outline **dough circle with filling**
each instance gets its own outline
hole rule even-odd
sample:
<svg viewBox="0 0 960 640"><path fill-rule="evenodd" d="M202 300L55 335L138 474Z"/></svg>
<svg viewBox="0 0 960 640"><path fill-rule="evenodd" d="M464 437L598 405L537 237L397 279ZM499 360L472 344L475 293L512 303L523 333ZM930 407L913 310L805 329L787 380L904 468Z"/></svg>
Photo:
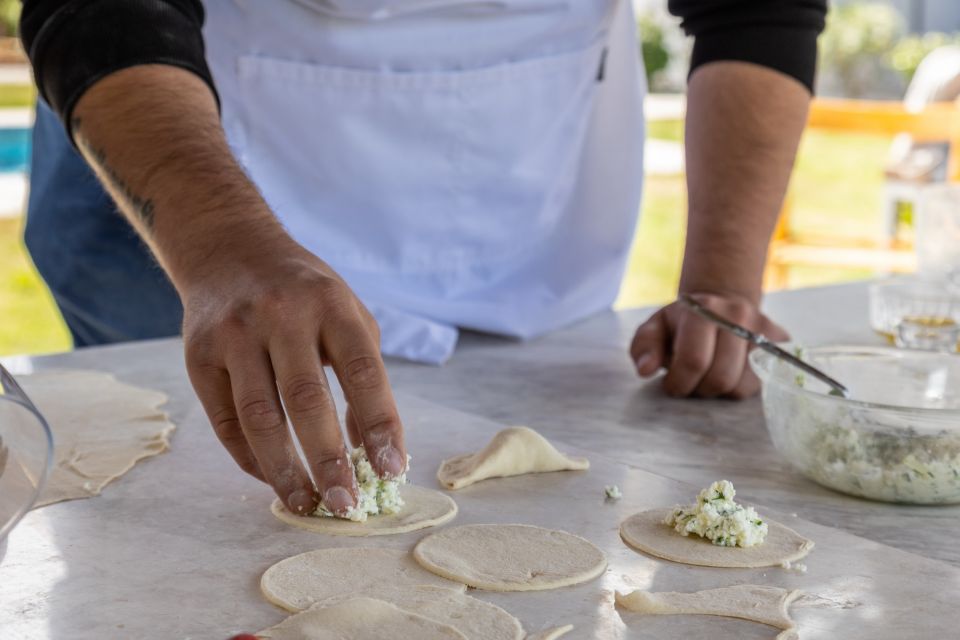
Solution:
<svg viewBox="0 0 960 640"><path fill-rule="evenodd" d="M663 521L673 511L671 507L640 512L629 517L620 525L621 538L630 546L648 554L671 561L692 565L728 568L755 568L780 565L786 562L794 562L806 556L815 544L784 525L768 520L768 533L764 542L753 547L727 547L715 545L708 540L696 535L683 536Z"/></svg>
<svg viewBox="0 0 960 640"><path fill-rule="evenodd" d="M435 526L448 522L455 517L458 511L456 503L448 496L440 492L413 485L405 485L399 489L405 504L399 513L373 516L369 516L365 522L357 522L341 518L321 516L298 516L290 513L277 498L271 505L271 512L283 522L301 528L319 533L347 536L370 536L398 534Z"/></svg>

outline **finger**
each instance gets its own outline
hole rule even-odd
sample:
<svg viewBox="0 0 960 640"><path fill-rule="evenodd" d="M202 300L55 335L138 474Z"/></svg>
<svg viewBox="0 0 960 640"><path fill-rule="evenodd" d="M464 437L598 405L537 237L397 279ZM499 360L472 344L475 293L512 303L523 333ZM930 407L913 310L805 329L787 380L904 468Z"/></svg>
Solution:
<svg viewBox="0 0 960 640"><path fill-rule="evenodd" d="M303 514L312 512L316 508L317 500L312 483L293 445L278 393L268 354L257 346L249 345L236 348L227 355L226 362L231 381L234 403L243 433L267 481L291 513Z"/></svg>
<svg viewBox="0 0 960 640"><path fill-rule="evenodd" d="M406 454L401 423L377 342L357 313L343 313L327 321L323 337L323 347L331 362L340 382L373 469L380 477L391 477L401 474L406 468Z"/></svg>
<svg viewBox="0 0 960 640"><path fill-rule="evenodd" d="M774 342L788 342L791 338L789 333L784 328L770 320L766 316L762 316L761 323L761 333Z"/></svg>
<svg viewBox="0 0 960 640"><path fill-rule="evenodd" d="M717 335L717 331L713 324L691 312L680 313L675 336L673 340L672 354L663 383L663 388L668 394L679 397L689 396L697 387L708 370L713 358Z"/></svg>
<svg viewBox="0 0 960 640"><path fill-rule="evenodd" d="M743 376L748 348L748 343L742 339L726 331L722 331L717 334L715 347L712 362L702 380L695 390L696 395L707 398L714 398L729 394L737 387Z"/></svg>
<svg viewBox="0 0 960 640"><path fill-rule="evenodd" d="M755 395L760 391L761 385L759 380L748 363L744 368L740 380L737 385L728 395L732 399L743 399L751 397ZM761 316L760 332L774 342L786 342L791 339L787 331L764 316Z"/></svg>
<svg viewBox="0 0 960 640"><path fill-rule="evenodd" d="M638 374L642 377L649 377L653 375L665 364L670 338L666 314L665 310L661 309L655 313L637 329L630 347L630 355Z"/></svg>
<svg viewBox="0 0 960 640"><path fill-rule="evenodd" d="M362 445L362 440L356 418L348 404L346 411L346 418L345 420L348 434L351 444L355 448Z"/></svg>
<svg viewBox="0 0 960 640"><path fill-rule="evenodd" d="M240 426L233 400L229 376L226 370L220 367L208 366L200 367L188 366L188 375L215 433L220 441L240 468L247 473L261 481L267 482Z"/></svg>
<svg viewBox="0 0 960 640"><path fill-rule="evenodd" d="M300 335L285 332L271 340L270 357L278 388L287 414L306 457L307 463L315 481L324 507L338 515L343 515L357 504L358 491L352 466L344 443L335 405L322 367L316 339L312 332Z"/></svg>

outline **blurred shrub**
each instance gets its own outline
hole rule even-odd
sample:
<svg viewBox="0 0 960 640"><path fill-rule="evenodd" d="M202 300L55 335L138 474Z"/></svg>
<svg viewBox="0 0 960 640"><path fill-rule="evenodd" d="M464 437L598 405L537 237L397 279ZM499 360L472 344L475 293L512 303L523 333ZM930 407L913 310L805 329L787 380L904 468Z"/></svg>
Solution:
<svg viewBox="0 0 960 640"><path fill-rule="evenodd" d="M924 57L937 48L950 45L960 45L960 33L949 34L938 32L929 32L922 35L909 35L900 40L888 56L890 66L902 75L905 82L909 83Z"/></svg>
<svg viewBox="0 0 960 640"><path fill-rule="evenodd" d="M21 9L21 0L0 0L0 36L15 36L18 32L18 26Z"/></svg>
<svg viewBox="0 0 960 640"><path fill-rule="evenodd" d="M656 86L657 75L668 67L670 60L670 52L667 46L663 25L649 12L640 16L638 20L638 32L648 87Z"/></svg>
<svg viewBox="0 0 960 640"><path fill-rule="evenodd" d="M877 86L891 70L889 60L904 31L904 24L901 16L891 5L877 3L853 3L839 6L833 5L827 19L827 26L820 40L820 67L823 74L832 76L832 80L847 97L863 97L877 91Z"/></svg>

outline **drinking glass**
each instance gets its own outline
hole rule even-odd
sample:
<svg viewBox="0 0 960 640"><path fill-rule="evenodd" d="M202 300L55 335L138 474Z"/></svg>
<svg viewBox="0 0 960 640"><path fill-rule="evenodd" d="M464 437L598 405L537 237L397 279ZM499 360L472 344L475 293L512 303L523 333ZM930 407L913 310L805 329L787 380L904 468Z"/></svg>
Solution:
<svg viewBox="0 0 960 640"><path fill-rule="evenodd" d="M10 373L0 364L0 545L9 532L35 503L45 482L52 463L53 443L51 431L44 418Z"/></svg>

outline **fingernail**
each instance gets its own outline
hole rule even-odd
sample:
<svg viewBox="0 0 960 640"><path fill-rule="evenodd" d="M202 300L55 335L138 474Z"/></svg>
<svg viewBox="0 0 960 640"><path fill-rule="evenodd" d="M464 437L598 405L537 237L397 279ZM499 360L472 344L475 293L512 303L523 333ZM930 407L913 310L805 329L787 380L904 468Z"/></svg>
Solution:
<svg viewBox="0 0 960 640"><path fill-rule="evenodd" d="M311 513L316 507L316 502L312 493L303 489L298 489L289 495L287 503L292 512L299 514Z"/></svg>
<svg viewBox="0 0 960 640"><path fill-rule="evenodd" d="M642 355L636 360L635 365L638 374L643 375L643 371L645 367L650 361L652 356L649 352Z"/></svg>
<svg viewBox="0 0 960 640"><path fill-rule="evenodd" d="M395 477L401 475L406 469L406 461L398 450L392 446L388 446L381 449L378 454L379 465L383 475L387 477Z"/></svg>
<svg viewBox="0 0 960 640"><path fill-rule="evenodd" d="M331 486L324 492L323 501L323 505L330 511L337 514L342 514L352 507L356 506L356 502L350 492L345 488L341 486Z"/></svg>

